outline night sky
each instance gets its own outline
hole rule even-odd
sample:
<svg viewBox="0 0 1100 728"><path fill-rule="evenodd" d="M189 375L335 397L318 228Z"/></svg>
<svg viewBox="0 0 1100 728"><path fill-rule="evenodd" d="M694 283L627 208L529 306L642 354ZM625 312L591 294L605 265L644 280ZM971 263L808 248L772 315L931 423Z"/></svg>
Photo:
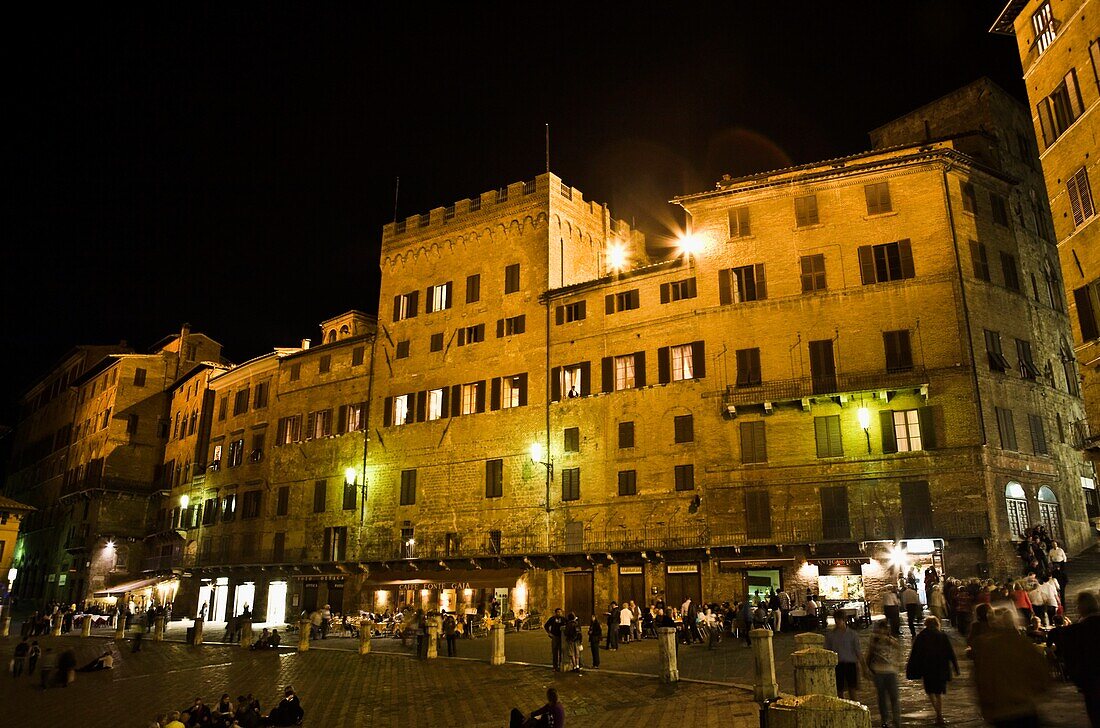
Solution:
<svg viewBox="0 0 1100 728"><path fill-rule="evenodd" d="M65 6L34 4L45 14L8 21L6 30L9 203L2 263L0 344L5 351L0 423L11 422L19 394L74 344L127 341L142 349L188 322L224 344L226 355L236 362L317 334L320 320L351 308L376 310L381 226L394 217L394 178L400 175L400 218L544 172L544 123L550 123L552 171L658 240L677 219L669 197L710 188L718 178L849 154L868 148L867 131L985 74L1024 101L1014 40L987 32L1004 2L949 2L731 3L724 14L680 13L635 2L613 11L600 4L514 3L499 12L462 5L460 13L426 8L382 16L369 4L155 3L74 16Z"/></svg>

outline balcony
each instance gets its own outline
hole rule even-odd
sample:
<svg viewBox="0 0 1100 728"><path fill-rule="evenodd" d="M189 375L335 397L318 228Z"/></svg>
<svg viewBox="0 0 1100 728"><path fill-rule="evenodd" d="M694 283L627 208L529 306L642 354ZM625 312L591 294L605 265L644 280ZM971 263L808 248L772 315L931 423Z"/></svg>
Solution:
<svg viewBox="0 0 1100 728"><path fill-rule="evenodd" d="M1094 432L1087 420L1080 420L1073 423L1072 427L1073 441L1074 446L1078 449L1094 455L1100 455L1100 433Z"/></svg>
<svg viewBox="0 0 1100 728"><path fill-rule="evenodd" d="M884 371L841 373L827 376L807 377L766 381L750 386L728 386L723 396L723 404L729 407L760 405L765 403L798 401L814 397L830 397L844 394L919 389L928 384L928 373L923 367L915 367L909 370L894 372Z"/></svg>

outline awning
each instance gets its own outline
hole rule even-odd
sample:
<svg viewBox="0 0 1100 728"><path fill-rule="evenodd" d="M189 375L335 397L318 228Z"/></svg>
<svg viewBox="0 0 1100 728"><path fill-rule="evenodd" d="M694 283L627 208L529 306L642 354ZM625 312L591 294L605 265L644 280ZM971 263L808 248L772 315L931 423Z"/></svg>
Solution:
<svg viewBox="0 0 1100 728"><path fill-rule="evenodd" d="M154 577L145 579L122 583L94 593L94 597L98 598L122 594L152 586L160 582L162 580Z"/></svg>
<svg viewBox="0 0 1100 728"><path fill-rule="evenodd" d="M437 590L480 588L514 587L517 581L527 570L518 568L505 569L472 569L437 571L390 571L380 570L373 573L364 581L364 586L377 587L399 587L407 584L409 588Z"/></svg>

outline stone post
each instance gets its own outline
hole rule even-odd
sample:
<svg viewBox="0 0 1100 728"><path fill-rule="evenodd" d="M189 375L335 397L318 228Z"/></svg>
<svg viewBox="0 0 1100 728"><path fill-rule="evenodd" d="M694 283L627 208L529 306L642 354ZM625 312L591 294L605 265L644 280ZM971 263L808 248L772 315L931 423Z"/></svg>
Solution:
<svg viewBox="0 0 1100 728"><path fill-rule="evenodd" d="M836 696L837 692L835 669L838 663L838 657L836 653L828 650L817 648L808 648L792 652L792 660L795 670L795 696L815 695Z"/></svg>
<svg viewBox="0 0 1100 728"><path fill-rule="evenodd" d="M54 619L51 620L51 629L50 634L55 637L60 636L63 622L63 620L60 614L56 614Z"/></svg>
<svg viewBox="0 0 1100 728"><path fill-rule="evenodd" d="M198 618L194 620L193 630L194 629L192 644L197 646L203 644L204 623L204 619Z"/></svg>
<svg viewBox="0 0 1100 728"><path fill-rule="evenodd" d="M115 640L121 640L125 638L126 626L126 620L121 614L116 622L115 635Z"/></svg>
<svg viewBox="0 0 1100 728"><path fill-rule="evenodd" d="M490 665L501 665L505 663L505 628L503 622L496 622L492 627L490 632L491 644L491 648Z"/></svg>
<svg viewBox="0 0 1100 728"><path fill-rule="evenodd" d="M767 722L768 728L870 728L871 722L868 708L856 702L825 695L809 695L796 697L784 697L768 705Z"/></svg>
<svg viewBox="0 0 1100 728"><path fill-rule="evenodd" d="M672 627L657 627L658 639L660 675L662 682L677 682L679 678L678 673L677 658L676 629Z"/></svg>
<svg viewBox="0 0 1100 728"><path fill-rule="evenodd" d="M85 638L90 637L93 621L93 616L89 614L85 614L81 623L81 636Z"/></svg>
<svg viewBox="0 0 1100 728"><path fill-rule="evenodd" d="M427 617L428 629L426 651L426 659L436 659L438 656L438 642L441 629L440 617L437 615Z"/></svg>
<svg viewBox="0 0 1100 728"><path fill-rule="evenodd" d="M359 636L360 640L359 647L359 654L364 655L369 654L371 650L372 631L374 626L373 622L361 622Z"/></svg>
<svg viewBox="0 0 1100 728"><path fill-rule="evenodd" d="M750 635L755 667L754 676L754 698L758 703L778 697L778 685L775 672L775 664L772 641L773 635L772 630L762 629L752 629Z"/></svg>
<svg viewBox="0 0 1100 728"><path fill-rule="evenodd" d="M241 625L241 632L240 647L247 649L251 647L254 641L253 634L253 627L251 619L243 619Z"/></svg>
<svg viewBox="0 0 1100 728"><path fill-rule="evenodd" d="M308 651L310 642L310 637L311 621L308 619L303 619L298 622L299 630L299 636L298 651L303 652Z"/></svg>
<svg viewBox="0 0 1100 728"><path fill-rule="evenodd" d="M795 649L800 650L813 647L816 648L823 648L825 641L824 635L816 632L804 632L795 635Z"/></svg>
<svg viewBox="0 0 1100 728"><path fill-rule="evenodd" d="M5 637L9 636L11 619L10 614L10 607L7 607L0 605L0 637Z"/></svg>
<svg viewBox="0 0 1100 728"><path fill-rule="evenodd" d="M164 640L164 636L166 623L166 617L163 615L158 615L154 621L153 641L160 642Z"/></svg>

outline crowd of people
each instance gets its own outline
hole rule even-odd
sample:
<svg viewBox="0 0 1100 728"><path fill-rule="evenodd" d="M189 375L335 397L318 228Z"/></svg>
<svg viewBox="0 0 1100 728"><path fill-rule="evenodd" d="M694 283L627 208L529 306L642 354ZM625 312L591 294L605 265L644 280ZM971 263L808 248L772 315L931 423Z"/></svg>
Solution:
<svg viewBox="0 0 1100 728"><path fill-rule="evenodd" d="M196 697L189 706L181 710L175 710L158 715L149 723L148 728L257 728L261 726L273 726L282 727L302 725L305 713L300 700L292 687L288 685L284 689L282 699L268 714L262 713L259 699L250 694L239 696L233 701L229 693L224 693L216 703L208 706L201 697Z"/></svg>

